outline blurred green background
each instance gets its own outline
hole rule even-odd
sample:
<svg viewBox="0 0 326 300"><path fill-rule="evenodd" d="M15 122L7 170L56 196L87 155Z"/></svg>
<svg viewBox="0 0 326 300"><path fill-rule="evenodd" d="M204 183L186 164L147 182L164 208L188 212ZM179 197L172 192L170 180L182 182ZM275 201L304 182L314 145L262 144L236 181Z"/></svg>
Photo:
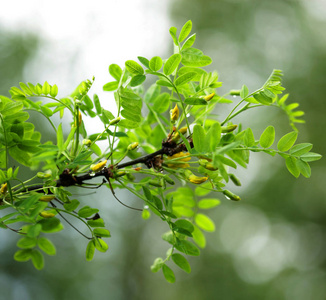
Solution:
<svg viewBox="0 0 326 300"><path fill-rule="evenodd" d="M252 152L249 170L237 170L244 186L234 189L244 200L237 204L221 197L222 204L210 214L217 225L216 232L207 234L208 244L199 257L191 258L192 273L188 275L174 267L178 281L172 285L165 282L162 274L152 274L149 268L155 257L163 256L168 247L159 237L166 229L157 218L153 217L147 221L142 220L137 212L127 210L114 202L108 190L102 190L95 196L79 190L72 190L83 202L92 201L92 206L100 208L113 237L109 241L110 248L107 254L98 253L91 263L85 261L84 253L87 242L68 227L51 239L57 244L57 257L46 257L46 268L42 271L35 271L31 263L16 263L13 258L18 237L8 231L0 230L0 299L26 300L33 299L158 299L205 299L242 300L246 299L289 300L324 300L326 296L326 215L325 158L312 164L312 177L295 179L287 170L281 157L268 157ZM140 0L133 2L145 18L140 21L123 17L130 9L127 5L120 11L113 11L129 29L121 31L121 43L130 35L146 30L144 35L139 34L138 41L144 44L144 53L134 53L130 46L130 55L168 56L172 46L168 32L170 25L179 28L190 18L193 23L193 32L197 33L196 46L214 59L209 70L218 70L221 81L225 82L219 94L246 84L250 90L256 89L266 80L273 68L283 69L285 75L284 85L290 95L289 102L299 102L307 124L298 125L300 132L298 142L310 142L314 144L313 151L325 155L325 123L326 103L324 98L326 78L326 3L321 0L304 1L286 0L263 1L259 0L183 0L167 1L158 8L150 1ZM69 54L57 52L53 58L46 55L48 37L39 34L37 29L15 30L0 22L0 93L6 95L9 88L21 81L40 81L51 80L59 85L61 80L68 93L82 80L98 74L87 73L82 67L79 75L78 55L82 59L89 55L96 56L96 52L83 54L80 48L71 42ZM257 138L267 125L274 125L279 138L290 130L286 116L280 111L268 109L263 119L254 111L236 121L255 128L254 132ZM98 46L119 48L120 40L110 40L110 34L102 33ZM110 56L109 52L101 67L107 70L108 64L135 58ZM152 37L152 44L148 44L145 34L155 29L166 33ZM149 14L154 11L159 16L166 14L164 24L155 24L155 18ZM80 22L93 22L102 7L98 7L89 18L83 18ZM98 31L93 28L90 34L86 34L83 41L86 45L89 37L93 42ZM57 60L59 70L49 69L49 59ZM120 198L131 196L125 192L118 191ZM226 106L216 113L223 115L228 111ZM42 122L34 117L34 121L41 127ZM109 80L97 83L99 88ZM69 13L74 14L74 8L69 6ZM52 72L59 77L57 82ZM115 30L120 30L117 22Z"/></svg>

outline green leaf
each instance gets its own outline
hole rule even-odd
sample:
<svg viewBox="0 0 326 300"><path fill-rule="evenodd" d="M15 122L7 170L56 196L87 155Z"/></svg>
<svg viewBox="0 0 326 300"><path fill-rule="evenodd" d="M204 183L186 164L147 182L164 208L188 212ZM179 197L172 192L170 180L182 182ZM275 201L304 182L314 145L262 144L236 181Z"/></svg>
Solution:
<svg viewBox="0 0 326 300"><path fill-rule="evenodd" d="M53 111L49 108L45 106L41 106L40 108L44 115L48 117L51 117L53 115Z"/></svg>
<svg viewBox="0 0 326 300"><path fill-rule="evenodd" d="M17 245L19 248L26 249L34 248L35 247L37 243L37 239L33 237L34 238L30 237L24 237L20 239L17 243Z"/></svg>
<svg viewBox="0 0 326 300"><path fill-rule="evenodd" d="M158 71L162 68L163 62L161 58L162 57L156 56L154 57L150 60L149 65L150 69L154 71Z"/></svg>
<svg viewBox="0 0 326 300"><path fill-rule="evenodd" d="M54 245L51 241L44 237L40 237L37 242L38 243L38 247L45 253L51 256L56 255L56 249Z"/></svg>
<svg viewBox="0 0 326 300"><path fill-rule="evenodd" d="M98 218L100 219L92 220L88 220L87 222L89 226L94 227L105 227L105 226L104 222L102 218Z"/></svg>
<svg viewBox="0 0 326 300"><path fill-rule="evenodd" d="M145 196L147 200L152 201L152 195L150 191L147 187L143 185L142 188Z"/></svg>
<svg viewBox="0 0 326 300"><path fill-rule="evenodd" d="M139 86L140 85L146 80L146 76L144 75L135 75L137 76L133 76L130 82L130 86L133 87Z"/></svg>
<svg viewBox="0 0 326 300"><path fill-rule="evenodd" d="M78 207L80 203L77 199L75 199L71 200L69 203L65 203L64 206L65 210L69 211L69 212L73 211Z"/></svg>
<svg viewBox="0 0 326 300"><path fill-rule="evenodd" d="M147 68L149 69L149 60L148 59L144 57L139 56L137 57L140 62Z"/></svg>
<svg viewBox="0 0 326 300"><path fill-rule="evenodd" d="M309 152L307 153L306 153L300 156L300 159L305 162L310 162L318 160L322 158L322 155L321 155L317 153Z"/></svg>
<svg viewBox="0 0 326 300"><path fill-rule="evenodd" d="M103 91L115 91L118 87L119 83L118 81L115 81L107 83L103 86Z"/></svg>
<svg viewBox="0 0 326 300"><path fill-rule="evenodd" d="M122 70L119 65L115 64L111 64L109 67L109 72L112 77L117 81L119 82L122 74Z"/></svg>
<svg viewBox="0 0 326 300"><path fill-rule="evenodd" d="M109 247L105 241L104 241L100 238L96 238L95 241L95 247L98 251L102 252L106 252L107 251Z"/></svg>
<svg viewBox="0 0 326 300"><path fill-rule="evenodd" d="M192 28L192 24L191 20L190 20L186 22L182 28L180 33L179 36L178 41L181 42L190 34Z"/></svg>
<svg viewBox="0 0 326 300"><path fill-rule="evenodd" d="M50 94L52 97L56 97L58 93L58 88L56 84L54 84L51 88Z"/></svg>
<svg viewBox="0 0 326 300"><path fill-rule="evenodd" d="M163 71L166 76L167 74L167 76L172 74L178 66L181 61L181 55L179 54L173 54L166 62L163 68Z"/></svg>
<svg viewBox="0 0 326 300"><path fill-rule="evenodd" d="M102 111L98 95L96 94L93 95L93 100L96 110L97 114L100 115Z"/></svg>
<svg viewBox="0 0 326 300"><path fill-rule="evenodd" d="M23 103L21 102L7 102L4 107L1 113L3 116L8 116L13 115L23 109Z"/></svg>
<svg viewBox="0 0 326 300"><path fill-rule="evenodd" d="M195 219L196 224L202 229L206 231L211 232L215 231L215 225L213 221L207 216L199 213L200 214L196 214Z"/></svg>
<svg viewBox="0 0 326 300"><path fill-rule="evenodd" d="M309 178L311 175L311 170L309 164L307 162L303 161L300 159L299 158L296 162L296 164L298 168L300 171L300 172L304 177Z"/></svg>
<svg viewBox="0 0 326 300"><path fill-rule="evenodd" d="M63 229L63 225L60 222L60 220L54 217L53 218L45 219L40 220L38 223L39 224L42 226L42 232L51 233L60 231Z"/></svg>
<svg viewBox="0 0 326 300"><path fill-rule="evenodd" d="M217 163L222 163L226 165L236 169L237 167L236 163L234 162L230 159L221 155L216 155L214 158L214 163L216 159Z"/></svg>
<svg viewBox="0 0 326 300"><path fill-rule="evenodd" d="M38 270L39 270L43 269L44 265L44 258L42 254L39 250L35 249L31 251L31 256L34 267Z"/></svg>
<svg viewBox="0 0 326 300"><path fill-rule="evenodd" d="M243 85L240 91L240 96L242 99L246 98L249 93L248 87L245 85Z"/></svg>
<svg viewBox="0 0 326 300"><path fill-rule="evenodd" d="M62 127L62 123L60 123L57 129L57 145L60 151L63 151L64 150L63 146L64 142L63 135Z"/></svg>
<svg viewBox="0 0 326 300"><path fill-rule="evenodd" d="M200 250L192 243L186 240L179 240L177 244L176 243L175 248L181 252L182 252L188 255L195 256L199 256L200 254Z"/></svg>
<svg viewBox="0 0 326 300"><path fill-rule="evenodd" d="M300 156L308 152L312 149L313 145L309 143L300 143L302 144L298 144L292 147L289 152L290 154L296 156Z"/></svg>
<svg viewBox="0 0 326 300"><path fill-rule="evenodd" d="M42 92L44 95L48 95L50 93L51 89L51 88L47 81L46 80L42 87Z"/></svg>
<svg viewBox="0 0 326 300"><path fill-rule="evenodd" d="M193 141L195 150L200 153L205 153L208 149L206 141L206 137L205 132L202 126L196 124L193 129Z"/></svg>
<svg viewBox="0 0 326 300"><path fill-rule="evenodd" d="M206 240L205 236L200 229L196 226L193 227L195 228L193 234L192 232L193 238L193 239L197 245L201 248L205 248L206 246Z"/></svg>
<svg viewBox="0 0 326 300"><path fill-rule="evenodd" d="M195 191L195 195L198 196L205 196L213 191L212 190L211 184L210 182L206 182L201 185L197 187L196 187Z"/></svg>
<svg viewBox="0 0 326 300"><path fill-rule="evenodd" d="M254 99L258 101L260 103L264 105L270 105L273 101L273 99L266 96L267 95L262 92L258 92L260 93L257 93L253 95Z"/></svg>
<svg viewBox="0 0 326 300"><path fill-rule="evenodd" d="M28 227L27 234L27 236L33 238L37 237L40 233L42 229L42 226L41 225L37 223L37 224L32 225Z"/></svg>
<svg viewBox="0 0 326 300"><path fill-rule="evenodd" d="M292 147L296 140L298 135L298 133L297 131L293 131L283 136L279 141L277 145L278 150L283 152L287 151Z"/></svg>
<svg viewBox="0 0 326 300"><path fill-rule="evenodd" d="M125 62L125 65L127 69L131 74L136 75L143 75L144 73L144 69L136 62L132 60L129 60Z"/></svg>
<svg viewBox="0 0 326 300"><path fill-rule="evenodd" d="M181 61L183 65L191 67L201 67L206 66L212 63L212 59L208 56L202 54L204 53L200 50L195 48L188 48L182 51L182 61Z"/></svg>
<svg viewBox="0 0 326 300"><path fill-rule="evenodd" d="M247 128L245 131L244 139L244 143L247 147L251 147L255 145L255 139L251 128Z"/></svg>
<svg viewBox="0 0 326 300"><path fill-rule="evenodd" d="M191 47L194 43L196 38L196 34L191 35L187 40L186 40L181 49L182 52L184 50Z"/></svg>
<svg viewBox="0 0 326 300"><path fill-rule="evenodd" d="M171 84L171 82L167 80L163 79L162 80L158 80L157 79L156 84L160 86L164 86L168 87L173 88L173 84Z"/></svg>
<svg viewBox="0 0 326 300"><path fill-rule="evenodd" d="M221 128L220 123L216 122L210 127L206 135L206 142L208 146L209 144L209 151L214 152L220 140L221 136Z"/></svg>
<svg viewBox="0 0 326 300"><path fill-rule="evenodd" d="M83 218L85 218L89 217L93 215L99 211L98 209L92 208L90 206L86 206L82 208L78 211L78 215Z"/></svg>
<svg viewBox="0 0 326 300"><path fill-rule="evenodd" d="M134 129L139 127L139 122L135 122L127 119L124 119L119 122L119 126L129 129Z"/></svg>
<svg viewBox="0 0 326 300"><path fill-rule="evenodd" d="M173 40L175 45L178 46L178 40L176 36L177 28L175 27L171 27L169 30L171 36Z"/></svg>
<svg viewBox="0 0 326 300"><path fill-rule="evenodd" d="M175 81L175 85L178 86L182 85L187 83L197 76L197 73L195 72L189 72L187 73L186 73L178 77Z"/></svg>
<svg viewBox="0 0 326 300"><path fill-rule="evenodd" d="M21 82L19 83L20 87L24 93L31 96L32 94L33 96L33 92L32 91L25 83Z"/></svg>
<svg viewBox="0 0 326 300"><path fill-rule="evenodd" d="M163 259L159 257L160 258L156 258L154 261L152 266L151 267L151 271L154 273L158 272L162 267L164 264L164 263Z"/></svg>
<svg viewBox="0 0 326 300"><path fill-rule="evenodd" d="M121 111L121 115L125 118L134 122L139 122L137 123L141 122L141 115L136 113L133 113L133 111L128 109L129 110L125 110L125 109Z"/></svg>
<svg viewBox="0 0 326 300"><path fill-rule="evenodd" d="M95 228L93 231L96 236L103 237L111 237L111 235L109 231L109 230L102 228Z"/></svg>
<svg viewBox="0 0 326 300"><path fill-rule="evenodd" d="M95 245L94 240L90 240L86 248L86 259L87 261L91 261L93 259L95 252Z"/></svg>
<svg viewBox="0 0 326 300"><path fill-rule="evenodd" d="M30 249L25 249L23 250L19 250L15 253L14 258L17 261L21 262L25 262L29 260L30 258L31 260L32 254L32 250Z"/></svg>
<svg viewBox="0 0 326 300"><path fill-rule="evenodd" d="M155 100L153 105L153 109L158 113L163 113L167 111L170 105L170 94L166 93L162 93L162 94L158 96Z"/></svg>
<svg viewBox="0 0 326 300"><path fill-rule="evenodd" d="M268 126L264 131L260 137L259 144L264 148L268 148L274 143L275 137L275 130L273 126Z"/></svg>
<svg viewBox="0 0 326 300"><path fill-rule="evenodd" d="M219 205L220 204L220 200L218 199L208 198L207 198L200 200L198 203L198 208L203 209L210 209L215 207Z"/></svg>
<svg viewBox="0 0 326 300"><path fill-rule="evenodd" d="M162 268L163 273L166 280L170 283L174 283L175 281L175 276L172 270L165 264L164 264Z"/></svg>
<svg viewBox="0 0 326 300"><path fill-rule="evenodd" d="M189 263L185 257L178 253L175 253L171 255L173 262L183 270L188 273L192 272L191 271L191 268Z"/></svg>
<svg viewBox="0 0 326 300"><path fill-rule="evenodd" d="M298 178L300 174L300 172L299 168L298 168L296 163L297 159L293 157L287 157L285 161L286 162L286 166L288 170L294 177Z"/></svg>
<svg viewBox="0 0 326 300"><path fill-rule="evenodd" d="M176 226L185 230L191 233L194 231L194 227L192 223L189 221L185 219L180 219L175 222L175 224Z"/></svg>

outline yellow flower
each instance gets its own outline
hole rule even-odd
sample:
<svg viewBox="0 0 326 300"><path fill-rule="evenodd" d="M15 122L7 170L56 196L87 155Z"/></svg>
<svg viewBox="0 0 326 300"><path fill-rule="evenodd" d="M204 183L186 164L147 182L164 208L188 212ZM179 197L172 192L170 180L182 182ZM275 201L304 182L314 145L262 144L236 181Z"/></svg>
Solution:
<svg viewBox="0 0 326 300"><path fill-rule="evenodd" d="M179 110L177 104L176 104L174 108L171 112L171 120L176 121L179 117Z"/></svg>
<svg viewBox="0 0 326 300"><path fill-rule="evenodd" d="M138 142L135 142L131 144L127 147L127 150L131 151L137 148L138 144Z"/></svg>
<svg viewBox="0 0 326 300"><path fill-rule="evenodd" d="M40 213L40 217L41 216L44 218L51 218L55 216L55 214L45 211L44 211Z"/></svg>
<svg viewBox="0 0 326 300"><path fill-rule="evenodd" d="M193 174L188 177L189 181L195 184L200 184L206 181L207 181L208 177L200 177Z"/></svg>
<svg viewBox="0 0 326 300"><path fill-rule="evenodd" d="M215 167L213 167L215 166L211 163L203 159L200 159L199 162L200 165L208 170L213 171L215 171L219 168Z"/></svg>
<svg viewBox="0 0 326 300"><path fill-rule="evenodd" d="M186 133L188 128L187 127L183 127L179 129L179 131L181 134L185 134Z"/></svg>
<svg viewBox="0 0 326 300"><path fill-rule="evenodd" d="M79 109L78 111L78 122L79 126L81 126L82 120L82 115ZM77 127L77 121L75 121L75 127Z"/></svg>
<svg viewBox="0 0 326 300"><path fill-rule="evenodd" d="M102 161L104 162L99 162L98 164L94 164L90 166L90 168L93 172L97 172L104 168L107 162L107 160Z"/></svg>
<svg viewBox="0 0 326 300"><path fill-rule="evenodd" d="M54 195L47 195L43 196L38 200L44 202L48 202L52 201L55 197Z"/></svg>
<svg viewBox="0 0 326 300"><path fill-rule="evenodd" d="M7 191L7 183L5 183L1 185L0 194L5 194Z"/></svg>
<svg viewBox="0 0 326 300"><path fill-rule="evenodd" d="M207 102L211 100L215 95L214 91L213 93L212 93L208 95L203 97L203 99L207 101Z"/></svg>
<svg viewBox="0 0 326 300"><path fill-rule="evenodd" d="M166 158L169 160L175 159L175 161L172 161L166 165L168 165L168 167L176 169L177 168L186 168L190 167L189 164L185 163L185 164L179 162L186 162L190 160L191 160L191 156L190 158L188 151L187 153L180 152ZM178 159L179 158L181 159Z"/></svg>

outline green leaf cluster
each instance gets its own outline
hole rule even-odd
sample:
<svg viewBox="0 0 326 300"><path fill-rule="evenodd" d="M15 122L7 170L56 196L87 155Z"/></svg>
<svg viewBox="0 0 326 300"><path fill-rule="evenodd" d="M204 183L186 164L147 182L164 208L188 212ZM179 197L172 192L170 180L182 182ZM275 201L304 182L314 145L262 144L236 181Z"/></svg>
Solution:
<svg viewBox="0 0 326 300"><path fill-rule="evenodd" d="M153 216L165 223L168 230L161 236L169 245L165 258L157 257L150 269L154 272L161 271L168 282L172 283L176 280L174 268L179 268L188 273L192 272L187 256L199 256L201 251L206 245L206 234L217 229L209 211L222 203L218 196L222 194L228 200L237 201L241 199L232 189L242 185L236 173L238 168L246 168L249 163L251 153L262 152L273 156L277 154L284 159L286 167L293 176L311 177L310 163L321 158L319 154L311 152L312 144L304 142L296 143L299 136L295 123L303 123L301 111L297 111L298 103L285 104L289 94L283 95L282 70L273 70L266 82L258 89L252 92L245 84L220 96L219 89L222 85L216 71L209 72L204 68L212 63L212 59L194 46L197 34L191 34L193 22L187 21L179 32L174 26L169 30L174 46L174 53L166 57L154 56L150 59L140 56L135 60L127 60L123 66L112 64L107 68L113 80L103 85L103 90L111 93L110 107L116 105L116 114L102 107L99 96L90 92L95 78L81 82L69 96L58 97L58 87L47 82L43 84L20 83L18 87L12 87L9 92L11 97L0 96L0 228L20 234L17 244L19 249L13 257L18 261L31 260L36 269L42 269L44 265L43 254L56 255L56 247L45 235L62 231L64 222L87 240L86 251L86 261L92 261L96 251L105 252L110 248L105 240L111 236L100 209L92 207L88 200L73 199L69 190L71 186L95 189L103 186L112 197L125 207L140 212L141 222L145 222ZM275 141L277 136L273 124L269 124L259 137L255 137L256 128L250 128L238 122L237 116L261 106L276 107L286 112L293 130ZM29 111L37 112L44 117L56 135L56 142L42 137L29 120ZM141 200L134 205L127 199L121 201L118 196L117 189L124 189ZM11 159L35 172L35 176L25 180L20 167L10 166ZM101 123L96 133L89 134L85 125L96 117ZM65 115L70 121L70 126L65 133L62 119ZM217 115L224 107L228 112L223 120ZM143 84L149 78L154 79L152 85Z"/></svg>

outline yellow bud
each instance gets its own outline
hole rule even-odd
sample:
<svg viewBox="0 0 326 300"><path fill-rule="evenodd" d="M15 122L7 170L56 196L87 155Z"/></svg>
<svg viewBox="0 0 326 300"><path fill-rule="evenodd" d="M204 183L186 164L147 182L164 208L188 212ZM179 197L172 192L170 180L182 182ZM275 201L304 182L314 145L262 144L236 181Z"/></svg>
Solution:
<svg viewBox="0 0 326 300"><path fill-rule="evenodd" d="M219 168L215 167L214 166L214 165L203 159L200 159L199 162L200 165L208 170L213 171L215 171Z"/></svg>
<svg viewBox="0 0 326 300"><path fill-rule="evenodd" d="M116 173L116 176L119 177L126 175L126 172L124 171L120 171Z"/></svg>
<svg viewBox="0 0 326 300"><path fill-rule="evenodd" d="M44 211L40 213L40 217L41 216L44 218L51 218L55 216L55 214L45 211Z"/></svg>
<svg viewBox="0 0 326 300"><path fill-rule="evenodd" d="M241 186L241 183L238 177L237 177L233 174L229 174L230 178L235 185L237 186Z"/></svg>
<svg viewBox="0 0 326 300"><path fill-rule="evenodd" d="M117 124L120 120L122 118L118 117L110 121L109 125L113 125Z"/></svg>
<svg viewBox="0 0 326 300"><path fill-rule="evenodd" d="M171 109L171 120L176 121L179 117L179 109L177 105L177 103L173 109L172 111Z"/></svg>
<svg viewBox="0 0 326 300"><path fill-rule="evenodd" d="M167 164L168 166L168 167L176 169L177 168L186 168L190 167L190 165L186 163L184 164L179 162L186 162L190 160L191 160L191 156L190 158L188 151L187 153L180 152L166 158L169 160L175 159L175 161L172 161ZM179 158L181 159L178 159Z"/></svg>
<svg viewBox="0 0 326 300"><path fill-rule="evenodd" d="M47 195L43 196L38 200L44 202L48 202L52 201L55 197L54 195Z"/></svg>
<svg viewBox="0 0 326 300"><path fill-rule="evenodd" d="M150 180L149 179L148 184L156 187L162 187L162 184L161 183L156 181L157 180Z"/></svg>
<svg viewBox="0 0 326 300"><path fill-rule="evenodd" d="M131 144L127 147L128 152L129 151L131 151L137 148L138 146L138 142L135 142Z"/></svg>
<svg viewBox="0 0 326 300"><path fill-rule="evenodd" d="M203 97L203 99L207 101L207 102L211 100L215 95L214 91L213 93L212 93L208 95Z"/></svg>
<svg viewBox="0 0 326 300"><path fill-rule="evenodd" d="M43 179L52 177L51 176L51 174L49 173L38 172L37 175L38 178L42 178Z"/></svg>
<svg viewBox="0 0 326 300"><path fill-rule="evenodd" d="M175 183L169 176L165 175L164 178L169 184L174 185Z"/></svg>
<svg viewBox="0 0 326 300"><path fill-rule="evenodd" d="M208 177L201 177L194 175L190 175L188 179L189 179L189 181L195 184L200 184L206 181L207 181Z"/></svg>
<svg viewBox="0 0 326 300"><path fill-rule="evenodd" d="M237 127L237 125L231 125L227 126L222 126L221 129L222 133L228 133L234 131Z"/></svg>
<svg viewBox="0 0 326 300"><path fill-rule="evenodd" d="M231 90L230 93L230 95L236 96L240 96L240 90Z"/></svg>
<svg viewBox="0 0 326 300"><path fill-rule="evenodd" d="M78 111L78 123L80 127L82 120L82 115L79 109ZM75 127L77 127L77 121L75 121Z"/></svg>
<svg viewBox="0 0 326 300"><path fill-rule="evenodd" d="M242 199L237 195L228 190L223 190L223 194L230 200L236 201L240 201Z"/></svg>
<svg viewBox="0 0 326 300"><path fill-rule="evenodd" d="M188 128L187 127L183 127L179 129L179 131L181 134L185 134L186 133Z"/></svg>
<svg viewBox="0 0 326 300"><path fill-rule="evenodd" d="M91 165L90 168L93 172L97 172L104 168L107 162L107 160L102 161L104 162L100 162L96 164Z"/></svg>
<svg viewBox="0 0 326 300"><path fill-rule="evenodd" d="M84 139L82 142L82 144L88 146L88 148L91 144L93 142L89 139Z"/></svg>
<svg viewBox="0 0 326 300"><path fill-rule="evenodd" d="M5 183L1 185L0 194L5 194L7 191L7 183Z"/></svg>

